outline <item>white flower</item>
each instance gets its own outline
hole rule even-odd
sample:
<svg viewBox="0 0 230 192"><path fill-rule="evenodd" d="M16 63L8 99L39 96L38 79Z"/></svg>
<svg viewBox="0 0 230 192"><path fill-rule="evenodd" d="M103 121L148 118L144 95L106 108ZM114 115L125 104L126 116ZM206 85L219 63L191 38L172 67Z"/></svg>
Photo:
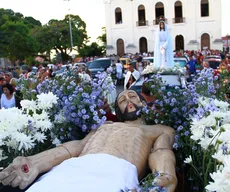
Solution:
<svg viewBox="0 0 230 192"><path fill-rule="evenodd" d="M210 175L214 182L210 182L209 185L208 185L204 188L211 192L213 191L224 192L228 192L229 190L229 186L227 182L226 183L226 179L224 179L222 172L218 170L219 171L210 174Z"/></svg>
<svg viewBox="0 0 230 192"><path fill-rule="evenodd" d="M212 145L216 142L213 142L212 141L213 139L214 138L204 137L206 138L201 138L199 143L203 149L207 150L209 146L211 143L212 142Z"/></svg>
<svg viewBox="0 0 230 192"><path fill-rule="evenodd" d="M64 111L63 110L61 111L56 115L55 116L55 123L62 123L66 121L66 119L64 115Z"/></svg>
<svg viewBox="0 0 230 192"><path fill-rule="evenodd" d="M218 140L222 142L228 144L226 145L230 145L230 139L229 141L230 135L230 129L226 129L229 128L229 124L227 124L222 126L225 130L225 131L221 133L221 134L218 138Z"/></svg>
<svg viewBox="0 0 230 192"><path fill-rule="evenodd" d="M192 159L191 155L185 159L184 162L187 164L191 164L192 163Z"/></svg>
<svg viewBox="0 0 230 192"><path fill-rule="evenodd" d="M56 138L52 141L52 145L53 144L57 146L61 144L61 141L57 138Z"/></svg>
<svg viewBox="0 0 230 192"><path fill-rule="evenodd" d="M35 144L32 142L34 142L31 136L28 136L23 133L15 132L11 139L17 141L15 142L19 143L18 149L19 151L23 150L27 150L26 151L34 147Z"/></svg>
<svg viewBox="0 0 230 192"><path fill-rule="evenodd" d="M47 131L45 130L50 130L53 126L53 124L48 120L38 120L36 121L34 126L38 129L41 129L42 132Z"/></svg>
<svg viewBox="0 0 230 192"><path fill-rule="evenodd" d="M216 99L212 102L214 102L215 106L219 107L221 111L225 111L228 110L229 104L229 103L224 101L220 101Z"/></svg>
<svg viewBox="0 0 230 192"><path fill-rule="evenodd" d="M201 97L199 98L198 99L198 103L202 105L202 106L206 106L210 103L210 99L205 97Z"/></svg>
<svg viewBox="0 0 230 192"><path fill-rule="evenodd" d="M23 114L21 110L15 108L11 108L9 109L4 109L0 110L0 130L1 140L14 134L15 132L20 131L24 131L28 125L28 123L31 118L31 117L26 114Z"/></svg>
<svg viewBox="0 0 230 192"><path fill-rule="evenodd" d="M17 150L18 148L18 142L15 140L10 139L6 141L5 142L5 143L8 148L13 148L11 149Z"/></svg>
<svg viewBox="0 0 230 192"><path fill-rule="evenodd" d="M0 161L1 161L7 158L7 156L3 156L3 151L4 150L0 149Z"/></svg>
<svg viewBox="0 0 230 192"><path fill-rule="evenodd" d="M52 107L54 103L55 104L56 104L58 99L58 97L51 92L50 92L47 94L43 93L39 95L37 95L38 101L37 99L38 103L38 107L40 107L42 109L47 109Z"/></svg>
<svg viewBox="0 0 230 192"><path fill-rule="evenodd" d="M34 111L35 109L36 111L37 106L35 101L26 100L22 100L20 103L22 107L22 109L26 109Z"/></svg>
<svg viewBox="0 0 230 192"><path fill-rule="evenodd" d="M191 140L192 139L195 141L199 140L203 137L204 133L205 127L204 125L198 125L194 124L196 125L192 125L190 129L192 134L191 136Z"/></svg>
<svg viewBox="0 0 230 192"><path fill-rule="evenodd" d="M45 137L44 133L38 132L36 132L33 137L34 137L34 140L37 140L39 142L44 143L44 140L46 140L46 135Z"/></svg>
<svg viewBox="0 0 230 192"><path fill-rule="evenodd" d="M219 160L217 161L223 163L225 158L225 155L224 155L222 150L217 151L214 155L212 155L213 158Z"/></svg>

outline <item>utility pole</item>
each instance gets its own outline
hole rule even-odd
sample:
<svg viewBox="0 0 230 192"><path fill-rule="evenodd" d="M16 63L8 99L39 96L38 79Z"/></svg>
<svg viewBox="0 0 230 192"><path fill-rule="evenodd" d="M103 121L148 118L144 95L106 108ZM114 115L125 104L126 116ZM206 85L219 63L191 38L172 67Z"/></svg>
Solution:
<svg viewBox="0 0 230 192"><path fill-rule="evenodd" d="M73 43L72 30L72 24L70 14L70 8L68 9L69 13L69 26L70 36L71 50L72 52L73 48ZM71 1L69 0L63 0L69 2Z"/></svg>

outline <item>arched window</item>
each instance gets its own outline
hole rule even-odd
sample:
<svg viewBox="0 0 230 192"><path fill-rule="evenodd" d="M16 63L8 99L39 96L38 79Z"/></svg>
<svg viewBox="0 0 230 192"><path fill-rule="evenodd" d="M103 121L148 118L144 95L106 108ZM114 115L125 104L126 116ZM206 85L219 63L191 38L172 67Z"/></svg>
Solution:
<svg viewBox="0 0 230 192"><path fill-rule="evenodd" d="M138 21L137 25L139 26L143 26L147 25L147 23L145 15L145 6L143 5L139 5L138 8Z"/></svg>
<svg viewBox="0 0 230 192"><path fill-rule="evenodd" d="M122 14L121 7L120 9L119 7L115 9L115 24L122 24Z"/></svg>
<svg viewBox="0 0 230 192"><path fill-rule="evenodd" d="M147 53L148 52L148 48L146 47L148 47L147 43L147 39L145 37L141 37L139 40L139 52L142 53Z"/></svg>
<svg viewBox="0 0 230 192"><path fill-rule="evenodd" d="M156 2L155 9L155 20L156 20L155 24L159 24L159 18L161 17L165 17L164 12L164 4L162 2L158 2L157 4Z"/></svg>
<svg viewBox="0 0 230 192"><path fill-rule="evenodd" d="M183 16L183 12L182 5L181 1L176 1L174 5L174 10L175 14L174 23L183 23L184 21Z"/></svg>
<svg viewBox="0 0 230 192"><path fill-rule="evenodd" d="M209 16L209 0L201 0L201 6L200 4L201 8L201 17L205 17Z"/></svg>

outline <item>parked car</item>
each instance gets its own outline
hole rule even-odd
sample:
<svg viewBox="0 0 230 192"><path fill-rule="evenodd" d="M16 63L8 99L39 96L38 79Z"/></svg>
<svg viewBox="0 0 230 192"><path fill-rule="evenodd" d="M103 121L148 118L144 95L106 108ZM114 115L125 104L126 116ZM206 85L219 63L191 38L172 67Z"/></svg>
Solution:
<svg viewBox="0 0 230 192"><path fill-rule="evenodd" d="M74 63L72 67L72 68L85 67L86 67L86 64L82 62L76 62L78 63Z"/></svg>
<svg viewBox="0 0 230 192"><path fill-rule="evenodd" d="M72 68L72 64L68 64L66 65L62 65L60 69L54 72L55 75L59 75L63 73L67 68L66 69L67 65L71 70Z"/></svg>
<svg viewBox="0 0 230 192"><path fill-rule="evenodd" d="M166 89L170 89L174 86L177 86L181 88L181 89L186 87L187 83L186 81L186 77L185 76L181 76L180 79L178 75L161 75L162 80L164 83L166 87ZM144 79L142 78L140 79L134 84L129 88L136 91L139 93L141 93L142 87L143 82L144 84Z"/></svg>
<svg viewBox="0 0 230 192"><path fill-rule="evenodd" d="M177 64L179 64L179 66L184 67L186 67L187 62L188 62L186 58L184 57L175 57L174 59L174 63Z"/></svg>
<svg viewBox="0 0 230 192"><path fill-rule="evenodd" d="M208 59L204 60L208 62L210 67L214 70L214 76L218 76L220 73L220 68L219 68L221 63L221 59L209 58L211 59Z"/></svg>
<svg viewBox="0 0 230 192"><path fill-rule="evenodd" d="M154 57L143 57L142 62L147 61L151 63L154 63Z"/></svg>
<svg viewBox="0 0 230 192"><path fill-rule="evenodd" d="M205 58L205 60L212 59L216 59L221 60L221 56L217 55L209 55L205 56L204 60Z"/></svg>
<svg viewBox="0 0 230 192"><path fill-rule="evenodd" d="M95 76L98 72L102 72L106 70L106 69L112 65L112 60L109 58L100 58L95 60L90 64L89 69L90 73L91 72L92 77L96 77Z"/></svg>
<svg viewBox="0 0 230 192"><path fill-rule="evenodd" d="M89 68L90 64L94 61L88 61L86 64L87 68Z"/></svg>

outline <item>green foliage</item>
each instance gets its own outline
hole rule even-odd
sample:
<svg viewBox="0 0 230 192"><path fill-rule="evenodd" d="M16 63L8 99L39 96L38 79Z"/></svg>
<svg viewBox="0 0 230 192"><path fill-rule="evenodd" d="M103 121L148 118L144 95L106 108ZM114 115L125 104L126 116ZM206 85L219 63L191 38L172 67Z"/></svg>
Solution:
<svg viewBox="0 0 230 192"><path fill-rule="evenodd" d="M103 55L103 47L98 45L96 42L91 43L88 47L88 45L86 45L81 49L79 50L79 54L81 57L90 56L99 56Z"/></svg>
<svg viewBox="0 0 230 192"><path fill-rule="evenodd" d="M98 42L102 44L102 47L101 45L103 53L105 53L106 49L107 42L106 33L106 29L104 26L102 29L102 35L97 38L97 40L100 41Z"/></svg>
<svg viewBox="0 0 230 192"><path fill-rule="evenodd" d="M38 23L39 22L31 17L24 20L24 16L20 13L15 13L11 10L9 9L3 10L5 9L0 9L0 48L1 46L0 56L4 57L8 57L10 59L14 61L17 60L24 60L27 56L31 56L37 52L36 48L36 44L33 38L30 34L30 30L32 23Z"/></svg>
<svg viewBox="0 0 230 192"><path fill-rule="evenodd" d="M25 17L23 21L28 27L33 28L37 26L42 26L41 22L40 21L35 19L32 17Z"/></svg>
<svg viewBox="0 0 230 192"><path fill-rule="evenodd" d="M10 58L11 60L15 60L20 59L18 60L23 60L28 56L33 55L36 51L36 45L34 40L29 34L29 30L27 26L21 21L14 22L10 21L8 21L0 27L1 32L2 30L3 41L0 42L1 47L4 56Z"/></svg>
<svg viewBox="0 0 230 192"><path fill-rule="evenodd" d="M85 22L77 15L66 15L63 20L56 20L52 19L46 25L42 26L40 21L37 20L32 17L25 17L20 13L16 13L10 9L0 9L0 46L1 48L0 53L0 57L7 57L13 61L17 60L21 61L30 56L34 56L39 53L43 53L50 54L50 51L54 49L57 53L61 53L62 59L64 61L70 60L70 56L68 55L72 49L70 39L70 21L71 23L72 29L73 49L77 51L81 49L85 44L88 40Z"/></svg>
<svg viewBox="0 0 230 192"><path fill-rule="evenodd" d="M84 44L88 39L85 22L78 16L76 15L69 15L71 16L67 16L62 20L53 20L55 19L50 20L47 24L41 27L40 26L36 27L32 30L32 34L38 43L37 47L38 45L39 52L47 52L53 49L56 50L57 53L61 53L62 59L64 61L66 61L70 59L68 51L70 52L71 50L70 33L70 27L69 22L71 22L72 29L73 47L74 50L79 51L84 45Z"/></svg>
<svg viewBox="0 0 230 192"><path fill-rule="evenodd" d="M98 36L97 40L103 44L105 47L107 42L106 37L106 27L102 27L102 35L100 36Z"/></svg>

